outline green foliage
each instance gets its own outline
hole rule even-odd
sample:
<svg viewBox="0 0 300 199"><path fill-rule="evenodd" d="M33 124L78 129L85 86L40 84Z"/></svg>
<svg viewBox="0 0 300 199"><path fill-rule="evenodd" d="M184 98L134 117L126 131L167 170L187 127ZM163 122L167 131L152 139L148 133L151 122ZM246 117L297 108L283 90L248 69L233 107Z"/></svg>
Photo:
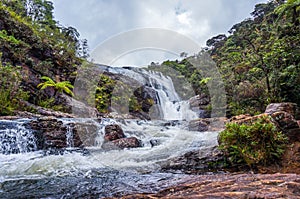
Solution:
<svg viewBox="0 0 300 199"><path fill-rule="evenodd" d="M61 93L65 92L67 94L72 96L74 95L71 89L75 88L74 87L69 81L66 81L56 82L49 77L44 76L40 78L46 82L44 82L40 83L37 87L41 89L42 90L47 88L48 87L53 87L57 92Z"/></svg>
<svg viewBox="0 0 300 199"><path fill-rule="evenodd" d="M294 102L300 105L300 88L299 84L300 80L300 28L299 24L300 16L300 0L289 0L287 1L270 1L266 3L257 4L254 11L251 13L254 19L247 19L233 26L228 37L221 35L214 37L207 42L210 54L222 73L228 97L229 104L229 108L232 114L244 113L251 109L251 113L260 112L264 111L267 104L273 102L289 101Z"/></svg>
<svg viewBox="0 0 300 199"><path fill-rule="evenodd" d="M21 77L19 72L17 69L10 65L2 65L0 61L0 115L13 115L15 110L23 110L24 108L22 105L22 100L27 100L28 98L28 93L24 91L20 85L21 81Z"/></svg>
<svg viewBox="0 0 300 199"><path fill-rule="evenodd" d="M95 100L96 107L99 112L102 113L107 113L111 102L112 95L116 82L113 80L108 76L104 74L101 74L99 77L99 81L98 85L96 89Z"/></svg>
<svg viewBox="0 0 300 199"><path fill-rule="evenodd" d="M52 98L46 99L42 99L37 102L37 105L44 108L51 109L55 111L65 111L64 108L64 106L60 104L56 104L55 98L53 96Z"/></svg>
<svg viewBox="0 0 300 199"><path fill-rule="evenodd" d="M219 138L219 148L224 151L231 163L236 164L243 164L245 163L250 166L263 165L271 164L280 159L285 150L287 146L287 137L283 133L279 132L274 124L270 122L271 118L266 116L258 119L251 124L244 124L228 123L225 130L220 133Z"/></svg>
<svg viewBox="0 0 300 199"><path fill-rule="evenodd" d="M8 36L6 31L5 30L1 30L3 31L0 31L0 39L3 39L10 43L14 44L15 45L19 45L20 41L18 40L13 36L12 35Z"/></svg>
<svg viewBox="0 0 300 199"><path fill-rule="evenodd" d="M129 112L137 112L142 110L142 105L141 105L136 97L133 97L129 98Z"/></svg>

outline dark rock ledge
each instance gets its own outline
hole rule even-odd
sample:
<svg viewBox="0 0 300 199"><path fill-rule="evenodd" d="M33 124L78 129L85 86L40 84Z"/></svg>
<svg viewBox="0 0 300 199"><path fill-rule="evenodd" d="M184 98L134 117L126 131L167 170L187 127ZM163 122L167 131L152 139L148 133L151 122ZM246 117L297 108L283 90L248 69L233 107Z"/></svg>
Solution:
<svg viewBox="0 0 300 199"><path fill-rule="evenodd" d="M173 198L186 198L209 199L222 199L226 198L235 199L256 199L260 198L267 199L277 199L281 198L296 199L300 198L300 174L255 174L247 173L245 174L220 174L206 175L192 176L183 183L162 190L157 193L134 194L121 197L119 198L128 199L134 199Z"/></svg>

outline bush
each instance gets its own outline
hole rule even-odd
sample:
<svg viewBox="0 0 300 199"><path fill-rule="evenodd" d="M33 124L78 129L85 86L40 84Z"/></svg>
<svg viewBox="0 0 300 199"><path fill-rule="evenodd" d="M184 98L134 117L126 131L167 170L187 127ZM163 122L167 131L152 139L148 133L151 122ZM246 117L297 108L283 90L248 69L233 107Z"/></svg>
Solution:
<svg viewBox="0 0 300 199"><path fill-rule="evenodd" d="M270 117L266 116L258 119L251 124L244 124L228 123L225 130L220 133L219 138L219 148L224 151L229 160L233 164L246 164L251 167L257 165L266 165L272 163L276 160L280 159L286 148L288 139L284 134L278 131L276 127L271 121Z"/></svg>
<svg viewBox="0 0 300 199"><path fill-rule="evenodd" d="M21 102L23 100L27 100L29 96L27 92L23 91L22 87L20 86L21 82L21 77L18 68L12 66L8 64L3 66L1 62L0 63L0 116L3 115L13 115L15 110L25 110ZM0 57L1 59L1 55L0 53Z"/></svg>

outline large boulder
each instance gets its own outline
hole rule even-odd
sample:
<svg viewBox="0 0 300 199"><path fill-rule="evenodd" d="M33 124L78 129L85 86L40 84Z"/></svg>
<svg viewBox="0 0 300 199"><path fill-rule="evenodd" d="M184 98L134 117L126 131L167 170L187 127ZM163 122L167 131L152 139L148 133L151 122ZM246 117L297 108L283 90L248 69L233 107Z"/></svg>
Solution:
<svg viewBox="0 0 300 199"><path fill-rule="evenodd" d="M109 125L105 126L105 131L104 140L107 141L111 141L123 138L125 138L125 135L122 129L119 125L113 124L111 125Z"/></svg>
<svg viewBox="0 0 300 199"><path fill-rule="evenodd" d="M38 150L44 149L60 149L68 147L67 133L68 129L67 128L63 123L62 121L58 121L56 118L52 117L43 117L36 120L31 121L29 124L31 129L35 130L35 136L37 140L37 144ZM74 145L74 147L80 147L82 144L80 138L77 133L73 133L72 140L70 140Z"/></svg>
<svg viewBox="0 0 300 199"><path fill-rule="evenodd" d="M270 115L276 122L281 129L286 132L287 131L291 129L299 128L299 126L297 122L293 116L293 115L287 112L282 111L278 111L271 114Z"/></svg>
<svg viewBox="0 0 300 199"><path fill-rule="evenodd" d="M198 113L199 114L199 118L208 118L210 117L210 113L209 108L210 100L209 96L208 96L204 94L200 95L197 95L189 99L190 108L194 111Z"/></svg>
<svg viewBox="0 0 300 199"><path fill-rule="evenodd" d="M218 146L212 146L210 147L204 148L200 150L192 151L185 153L185 154L178 157L171 158L167 160L160 163L161 168L165 171L174 170L178 170L182 171L186 173L203 173L211 171L215 171L222 170L225 166L224 158L223 153L216 147Z"/></svg>
<svg viewBox="0 0 300 199"><path fill-rule="evenodd" d="M297 105L298 104L286 102L284 103L274 103L267 106L265 113L269 114L275 121L279 128L289 137L289 142L294 143L300 141L300 127L299 123L296 119L299 117L299 113Z"/></svg>
<svg viewBox="0 0 300 199"><path fill-rule="evenodd" d="M89 106L84 103L73 98L64 94L60 95L60 100L63 105L69 110L70 110L75 117L88 118L97 118L99 114L98 110L94 107Z"/></svg>
<svg viewBox="0 0 300 199"><path fill-rule="evenodd" d="M73 134L77 135L79 136L82 143L85 147L94 146L96 146L100 143L97 143L98 129L97 125L95 123L91 122L77 122L75 123L69 124L70 126L73 130Z"/></svg>
<svg viewBox="0 0 300 199"><path fill-rule="evenodd" d="M285 103L272 103L268 105L265 111L266 114L272 114L276 112L280 112L281 111L286 112L290 114L294 117L297 118L298 112L297 104L295 103L283 102Z"/></svg>
<svg viewBox="0 0 300 199"><path fill-rule="evenodd" d="M122 129L119 125L115 124L113 124L105 126L105 129L104 142L102 146L103 149L108 150L118 149L131 148L142 147L142 143L141 140L140 140L135 137L126 137Z"/></svg>

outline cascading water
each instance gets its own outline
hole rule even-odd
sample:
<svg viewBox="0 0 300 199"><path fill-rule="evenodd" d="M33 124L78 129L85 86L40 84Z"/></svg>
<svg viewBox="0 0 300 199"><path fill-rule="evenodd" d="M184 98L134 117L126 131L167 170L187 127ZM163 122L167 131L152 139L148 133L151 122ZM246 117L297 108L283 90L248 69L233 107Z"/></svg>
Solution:
<svg viewBox="0 0 300 199"><path fill-rule="evenodd" d="M0 198L17 198L21 196L27 198L81 198L111 196L118 194L137 192L149 192L158 190L177 181L180 174L158 173L161 162L181 155L187 152L200 149L205 150L217 145L218 132L195 132L186 130L187 121L197 117L196 113L190 110L187 102L182 102L176 92L171 79L157 72L152 72L140 69L130 70L118 68L105 68L110 72L126 75L155 90L162 120L145 121L141 120L116 120L103 118L99 121L87 118L63 119L58 119L67 129L66 135L67 149L62 155L50 155L40 150L37 150L35 134L26 124L28 120L0 121ZM142 141L144 147L120 150L106 150L102 148L104 141L104 127L109 124L118 124L123 130L127 138L133 136ZM87 154L79 150L71 150L74 145L74 124L82 127L80 137L88 140ZM177 122L165 120L183 120ZM89 129L88 124L94 127Z"/></svg>
<svg viewBox="0 0 300 199"><path fill-rule="evenodd" d="M152 88L155 88L156 91L160 109L162 114L162 118L165 120L190 120L198 118L196 112L192 111L189 106L189 103L186 101L181 101L181 100L177 93L175 89L171 78L165 76L161 73L150 71L144 71L146 70L142 71L144 74L148 74L149 78L149 82Z"/></svg>
<svg viewBox="0 0 300 199"><path fill-rule="evenodd" d="M0 153L3 154L23 153L33 151L37 150L35 138L31 130L30 129L26 129L25 125L25 121L7 121L3 120L5 121L0 121Z"/></svg>
<svg viewBox="0 0 300 199"><path fill-rule="evenodd" d="M110 67L100 66L101 70L109 72L115 74L120 74L133 79L140 83L142 85L148 86L154 89L156 93L156 97L158 104L158 108L160 112L160 119L167 120L185 120L189 121L198 118L198 114L190 109L188 101L182 101L177 93L175 89L171 78L162 74L161 72L153 71L137 68L114 68Z"/></svg>

